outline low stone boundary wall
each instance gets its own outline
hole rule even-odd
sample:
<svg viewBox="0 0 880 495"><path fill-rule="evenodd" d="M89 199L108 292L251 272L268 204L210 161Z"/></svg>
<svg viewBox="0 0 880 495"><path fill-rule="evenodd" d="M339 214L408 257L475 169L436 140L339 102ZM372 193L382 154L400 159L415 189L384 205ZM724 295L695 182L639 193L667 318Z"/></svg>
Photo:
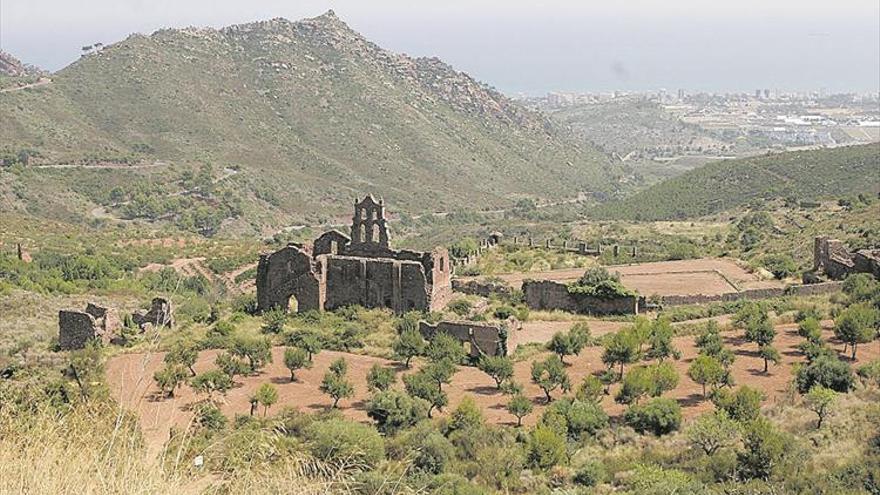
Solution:
<svg viewBox="0 0 880 495"><path fill-rule="evenodd" d="M523 282L522 288L526 305L531 309L540 310L560 310L575 313L600 315L615 314L638 314L639 308L639 296L629 296L610 299L600 298L579 294L572 294L568 292L568 286L562 283L544 280L537 281L533 280L527 280Z"/></svg>
<svg viewBox="0 0 880 495"><path fill-rule="evenodd" d="M744 300L757 300L788 296L805 296L826 294L841 291L843 282L834 281L816 284L794 285L784 288L749 289L738 292L714 295L697 294L693 295L681 295L663 296L662 301L662 306L672 306L704 304L715 302L730 302Z"/></svg>

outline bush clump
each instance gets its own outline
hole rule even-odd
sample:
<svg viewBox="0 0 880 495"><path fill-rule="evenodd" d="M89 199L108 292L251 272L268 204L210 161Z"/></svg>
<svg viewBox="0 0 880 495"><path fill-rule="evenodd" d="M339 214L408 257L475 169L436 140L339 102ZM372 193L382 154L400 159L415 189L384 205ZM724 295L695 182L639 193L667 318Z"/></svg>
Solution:
<svg viewBox="0 0 880 495"><path fill-rule="evenodd" d="M640 433L650 432L658 436L670 433L678 429L682 420L681 407L674 399L656 398L641 405L633 405L624 414L625 423Z"/></svg>

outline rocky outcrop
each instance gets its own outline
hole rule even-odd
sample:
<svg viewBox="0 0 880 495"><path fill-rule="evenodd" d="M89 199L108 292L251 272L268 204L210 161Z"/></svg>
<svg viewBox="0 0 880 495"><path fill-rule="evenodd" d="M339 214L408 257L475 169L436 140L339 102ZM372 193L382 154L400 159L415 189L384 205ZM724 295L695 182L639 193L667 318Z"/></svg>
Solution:
<svg viewBox="0 0 880 495"><path fill-rule="evenodd" d="M42 74L42 71L35 67L23 63L12 55L4 51L0 50L0 75L3 75L11 77L21 77L25 76L38 75Z"/></svg>
<svg viewBox="0 0 880 495"><path fill-rule="evenodd" d="M17 59L10 54L0 51L0 74L12 77L17 77L26 75L26 70L23 64Z"/></svg>

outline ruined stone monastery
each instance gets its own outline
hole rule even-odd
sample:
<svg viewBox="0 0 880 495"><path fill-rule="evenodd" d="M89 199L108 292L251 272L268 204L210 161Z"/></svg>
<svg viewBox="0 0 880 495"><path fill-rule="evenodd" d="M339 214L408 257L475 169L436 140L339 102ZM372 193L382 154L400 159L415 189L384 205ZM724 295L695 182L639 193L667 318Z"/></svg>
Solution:
<svg viewBox="0 0 880 495"><path fill-rule="evenodd" d="M293 243L273 253L260 256L256 283L258 310L263 311L274 308L290 309L291 298L295 300L297 311L318 310L330 310L351 305L359 305L369 308L388 308L398 313L413 310L438 310L445 306L451 295L451 266L447 250L439 246L430 252L390 249L384 202L369 195L362 200L355 202L350 237L334 230L329 231L316 238L311 246Z"/></svg>

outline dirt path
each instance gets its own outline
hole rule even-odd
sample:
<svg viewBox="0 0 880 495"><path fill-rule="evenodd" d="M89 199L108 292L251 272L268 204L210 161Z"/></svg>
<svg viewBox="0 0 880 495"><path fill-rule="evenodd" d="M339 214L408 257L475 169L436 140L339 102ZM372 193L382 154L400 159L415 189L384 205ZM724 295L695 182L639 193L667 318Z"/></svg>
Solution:
<svg viewBox="0 0 880 495"><path fill-rule="evenodd" d="M166 166L170 164L168 162L158 161L150 163L129 164L113 163L79 164L59 164L31 165L27 168L38 169L70 169L74 168L91 169L142 169Z"/></svg>
<svg viewBox="0 0 880 495"><path fill-rule="evenodd" d="M36 82L20 86L8 88L0 89L0 93L8 93L13 92L44 86L53 83L51 79L47 77L40 77Z"/></svg>
<svg viewBox="0 0 880 495"><path fill-rule="evenodd" d="M290 382L289 373L283 366L283 348L273 349L274 362L256 376L236 378L237 386L227 394L221 408L228 415L247 414L249 410L249 396L260 383L272 382L278 388L279 402L272 411L288 406L311 412L328 408L331 400L318 389L323 375L336 357L345 357L349 365L349 376L355 386L355 397L339 404L346 417L367 422L366 401L369 397L365 381L367 370L375 363L392 367L402 373L410 373L397 363L379 358L326 351L316 355L313 369L298 372L296 382ZM198 398L187 385L180 388L173 399L159 398L151 375L162 365L163 354L127 354L114 357L107 364L106 373L113 394L124 406L138 413L150 450L156 454L167 439L172 426L185 427L192 417L188 407ZM804 361L796 346L802 340L796 334L796 324L779 325L775 344L783 360L766 374L762 372L763 364L754 345L744 341L739 332L726 332L723 337L736 354L733 375L738 385L746 384L761 390L769 397L765 403L772 403L787 393L792 377L792 364ZM465 395L471 395L482 408L487 421L498 424L512 424L515 419L504 410L508 397L499 393L489 377L475 368L463 366L446 388L451 403L446 412L456 406ZM702 398L700 386L684 374L697 353L691 336L676 338L674 342L684 355L680 361L672 361L680 375L680 385L665 396L677 399L682 406L686 417L692 417L713 407ZM587 375L603 369L600 347L586 348L580 356L565 358L572 383L576 385ZM524 420L526 424L534 424L545 406L543 392L530 381L531 359L515 364L515 379L525 385L525 393L536 406L535 412ZM218 351L212 350L201 353L195 368L199 372L211 369ZM859 348L859 364L879 357L878 345L866 345ZM602 403L608 414L619 415L625 408L607 396ZM832 342L833 349L842 350L842 344ZM825 337L831 338L830 329L826 326Z"/></svg>

